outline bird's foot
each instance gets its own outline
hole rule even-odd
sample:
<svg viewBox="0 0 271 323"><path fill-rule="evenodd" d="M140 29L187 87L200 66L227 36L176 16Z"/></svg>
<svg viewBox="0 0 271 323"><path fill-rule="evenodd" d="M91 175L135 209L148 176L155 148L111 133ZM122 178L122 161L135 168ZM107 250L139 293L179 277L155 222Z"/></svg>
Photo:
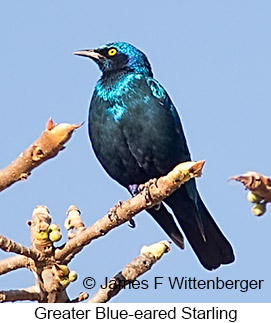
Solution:
<svg viewBox="0 0 271 323"><path fill-rule="evenodd" d="M151 185L155 185L157 188L157 180L155 177L154 179L150 179L147 183L139 185L138 188L138 192L143 192L145 189L145 195L146 205L149 206L151 205L152 201L151 195L150 192L150 187ZM159 207L160 209L160 206Z"/></svg>
<svg viewBox="0 0 271 323"><path fill-rule="evenodd" d="M113 221L118 223L118 220L117 209L122 206L123 202L121 201L119 201L116 205L111 208L110 209L107 214L109 219L109 220L113 222Z"/></svg>

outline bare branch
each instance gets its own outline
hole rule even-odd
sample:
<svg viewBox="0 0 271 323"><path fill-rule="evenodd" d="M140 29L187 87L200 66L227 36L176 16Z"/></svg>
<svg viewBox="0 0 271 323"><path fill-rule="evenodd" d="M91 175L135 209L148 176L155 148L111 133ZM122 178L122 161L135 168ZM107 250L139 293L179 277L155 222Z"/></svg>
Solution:
<svg viewBox="0 0 271 323"><path fill-rule="evenodd" d="M169 251L169 241L162 241L147 247L143 247L141 251L141 255L136 258L129 264L125 266L123 270L111 279L110 280L107 285L100 289L88 302L91 303L103 303L108 302L111 298L119 293L127 285L133 285L133 283L136 279L147 271L151 269L152 265L158 261L161 258L163 254Z"/></svg>
<svg viewBox="0 0 271 323"><path fill-rule="evenodd" d="M64 226L68 231L68 238L70 239L74 237L85 229L85 227L82 221L81 217L81 213L79 209L76 206L72 205L68 208L67 213L67 217L65 221Z"/></svg>
<svg viewBox="0 0 271 323"><path fill-rule="evenodd" d="M39 205L35 207L32 216L32 220L27 222L29 226L30 230L31 238L32 250L40 254L40 257L44 257L52 255L54 251L53 244L49 238L48 229L51 223L52 218L48 209L46 206Z"/></svg>
<svg viewBox="0 0 271 323"><path fill-rule="evenodd" d="M63 248L56 249L55 254L56 259L62 261L64 260L71 255L73 256L81 250L84 246L88 244L93 240L108 233L111 230L126 222L131 220L133 216L145 209L150 208L160 203L165 198L171 194L183 184L192 178L201 176L201 172L205 161L201 161L197 162L187 162L179 164L170 172L165 176L161 177L157 180L151 180L145 184L141 185L141 189L140 193L125 202L118 205L111 209L108 214L67 242Z"/></svg>
<svg viewBox="0 0 271 323"><path fill-rule="evenodd" d="M26 180L30 174L32 170L38 166L45 161L56 156L64 147L64 144L70 139L72 134L74 130L81 126L77 125L67 124L63 123L58 125L53 123L52 119L49 119L47 124L46 129L36 141L22 153L20 154L18 158L9 165L2 170L0 170L0 192L8 187L14 183L21 180Z"/></svg>
<svg viewBox="0 0 271 323"><path fill-rule="evenodd" d="M76 303L81 302L85 300L89 297L89 294L86 292L81 292L78 297L74 299L69 301L69 303Z"/></svg>
<svg viewBox="0 0 271 323"><path fill-rule="evenodd" d="M13 290L7 291L0 291L0 302L11 302L28 300L31 301L40 301L40 297L39 290L36 286L33 286L26 289Z"/></svg>
<svg viewBox="0 0 271 323"><path fill-rule="evenodd" d="M259 196L267 202L271 202L271 178L260 174L255 172L250 171L242 175L233 176L228 180L233 180L241 182L245 187Z"/></svg>
<svg viewBox="0 0 271 323"><path fill-rule="evenodd" d="M81 219L79 210L76 206L71 206L68 211L65 226L68 231L69 241L61 247L56 249L54 243L61 236L52 233L60 232L59 227L55 224L50 224L52 219L49 211L46 206L38 206L34 209L31 221L28 221L31 237L31 248L26 247L7 238L0 235L0 249L7 251L17 253L22 256L9 258L0 263L0 272L4 273L18 268L27 267L33 272L36 282L36 287L28 289L5 291L0 291L0 302L24 300L37 300L40 302L71 302L67 296L66 289L69 284L77 279L77 275L75 271L70 271L66 265L84 246L88 244L94 239L104 235L112 229L131 219L134 215L147 208L150 208L159 203L192 177L200 176L204 162L186 162L177 166L167 175L158 179L151 180L144 185L140 185L139 194L125 202L119 204L110 210L108 214L98 221L93 225L86 229ZM161 243L144 249L144 254L137 259L131 264L125 267L121 274L128 282L133 280L151 267L168 248L167 243ZM82 293L75 299L72 302L78 302L87 298L87 293ZM109 292L106 297L112 297L117 292ZM50 123L47 129L50 129ZM114 278L120 278L120 275Z"/></svg>
<svg viewBox="0 0 271 323"><path fill-rule="evenodd" d="M33 261L29 258L21 255L18 255L4 259L0 261L0 275L2 275L11 271L21 268L28 268L31 266L32 262Z"/></svg>
<svg viewBox="0 0 271 323"><path fill-rule="evenodd" d="M0 248L4 251L9 252L13 252L24 256L29 257L34 260L39 258L39 253L12 240L1 235L0 236Z"/></svg>
<svg viewBox="0 0 271 323"><path fill-rule="evenodd" d="M59 277L55 275L52 269L45 269L44 271L43 269L41 276L42 276L43 286L47 294L47 302L50 303L60 303L68 302L69 300L65 290L68 284L65 286L61 286Z"/></svg>

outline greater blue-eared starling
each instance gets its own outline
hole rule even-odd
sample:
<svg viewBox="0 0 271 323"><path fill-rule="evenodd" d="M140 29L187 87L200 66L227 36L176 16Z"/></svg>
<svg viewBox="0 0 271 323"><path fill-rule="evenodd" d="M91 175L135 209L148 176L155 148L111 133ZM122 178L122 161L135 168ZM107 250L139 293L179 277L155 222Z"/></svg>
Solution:
<svg viewBox="0 0 271 323"><path fill-rule="evenodd" d="M99 161L110 176L126 188L134 195L137 191L138 185L166 174L178 164L191 159L179 116L168 94L161 84L153 78L151 66L145 54L130 44L123 42L114 42L102 46L94 50L90 49L78 51L74 54L90 58L97 63L102 72L102 76L97 83L91 100L89 112L89 136L95 153ZM196 187L195 180L192 179L164 200L174 213L175 217L202 265L209 270L215 269L222 264L228 264L234 261L234 254L231 246L214 221L201 199ZM184 246L183 237L172 216L163 203L159 206L147 210L176 244L183 250Z"/></svg>

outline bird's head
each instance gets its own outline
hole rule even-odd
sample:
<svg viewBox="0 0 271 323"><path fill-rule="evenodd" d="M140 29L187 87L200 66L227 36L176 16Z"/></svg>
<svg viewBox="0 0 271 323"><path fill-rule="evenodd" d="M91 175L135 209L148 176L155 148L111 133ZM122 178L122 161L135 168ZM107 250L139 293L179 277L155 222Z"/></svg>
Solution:
<svg viewBox="0 0 271 323"><path fill-rule="evenodd" d="M96 62L101 70L104 74L108 73L115 71L131 71L147 75L152 76L151 66L145 54L132 45L124 42L113 42L94 49L79 50L74 53L75 55L84 56L90 58Z"/></svg>

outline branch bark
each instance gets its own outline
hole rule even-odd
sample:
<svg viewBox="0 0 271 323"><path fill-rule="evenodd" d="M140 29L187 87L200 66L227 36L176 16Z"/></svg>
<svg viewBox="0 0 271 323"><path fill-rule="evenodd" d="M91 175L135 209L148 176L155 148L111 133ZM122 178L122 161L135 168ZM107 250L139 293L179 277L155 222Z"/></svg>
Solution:
<svg viewBox="0 0 271 323"><path fill-rule="evenodd" d="M0 236L0 248L4 251L9 252L13 252L30 258L34 260L38 259L40 255L39 254L39 253L14 241L1 235Z"/></svg>
<svg viewBox="0 0 271 323"><path fill-rule="evenodd" d="M14 290L4 291L0 291L0 302L11 302L28 300L31 301L40 301L40 296L39 291L36 286L34 286L24 289Z"/></svg>
<svg viewBox="0 0 271 323"><path fill-rule="evenodd" d="M87 299L89 296L87 292L81 292L77 298L76 296L76 298L69 301L69 303L78 303L83 301Z"/></svg>
<svg viewBox="0 0 271 323"><path fill-rule="evenodd" d="M27 257L21 255L18 255L4 259L0 261L0 275L2 275L14 270L21 268L28 268L31 266L32 260Z"/></svg>
<svg viewBox="0 0 271 323"><path fill-rule="evenodd" d="M93 240L108 233L111 230L126 222L131 220L133 216L145 209L150 208L160 203L164 199L175 191L183 184L192 178L201 176L202 169L205 162L203 160L198 162L187 162L179 164L170 172L165 176L161 177L157 180L151 180L145 184L141 185L140 189L140 193L123 203L120 203L109 211L108 214L67 242L64 247L55 251L55 257L57 260L64 261L67 256L71 259L70 255L74 255L81 251L84 246L89 244Z"/></svg>
<svg viewBox="0 0 271 323"><path fill-rule="evenodd" d="M230 178L229 180L234 180L242 183L245 187L259 196L267 202L271 202L271 178L255 172L250 171L242 175L239 175L231 177Z"/></svg>
<svg viewBox="0 0 271 323"><path fill-rule="evenodd" d="M68 242L61 247L55 249L54 242L59 240L59 235L51 234L55 231L60 230L56 224L51 224L52 219L49 211L46 206L37 206L34 210L32 216L32 220L27 222L30 228L31 240L31 248L26 247L7 238L0 235L0 249L19 254L20 256L13 257L0 262L0 272L4 273L18 268L27 267L33 272L36 282L35 290L30 289L0 292L0 301L37 300L40 302L70 302L66 293L66 289L70 282L76 281L76 273L72 271L66 266L77 253L81 251L84 246L88 244L93 240L104 235L114 228L131 219L138 213L146 208L150 208L158 204L191 178L200 176L204 161L199 162L188 162L177 165L170 173L158 179L153 179L139 187L139 193L125 202L119 204L111 209L108 214L91 226L86 229L81 219L79 209L72 205L67 212L67 218L65 222L65 227L68 231ZM158 251L153 246L144 250L143 254L135 260L129 265L125 267L121 274L128 282L134 280L140 275L151 268L152 264L166 251L165 243L162 243L163 251ZM105 298L104 294L95 298L102 297L105 301L111 298L116 292L108 291ZM84 300L88 296L84 293L74 300L74 302ZM161 242L157 248L161 250Z"/></svg>
<svg viewBox="0 0 271 323"><path fill-rule="evenodd" d="M119 293L123 289L128 285L133 285L133 283L136 279L147 271L162 257L164 253L169 252L169 241L162 241L147 247L143 247L141 251L141 255L135 258L130 264L126 265L122 271L115 276L109 280L108 284L99 290L87 303L103 303L108 302L111 298Z"/></svg>
<svg viewBox="0 0 271 323"><path fill-rule="evenodd" d="M82 125L71 124L67 124L63 123L58 125L53 123L52 119L49 120L46 126L46 129L41 135L34 143L18 156L19 157L9 165L0 171L0 192L10 186L14 183L21 180L26 180L31 173L31 171L42 163L51 158L55 157L59 152L59 151L64 149L64 144L70 139L72 134L74 130Z"/></svg>

